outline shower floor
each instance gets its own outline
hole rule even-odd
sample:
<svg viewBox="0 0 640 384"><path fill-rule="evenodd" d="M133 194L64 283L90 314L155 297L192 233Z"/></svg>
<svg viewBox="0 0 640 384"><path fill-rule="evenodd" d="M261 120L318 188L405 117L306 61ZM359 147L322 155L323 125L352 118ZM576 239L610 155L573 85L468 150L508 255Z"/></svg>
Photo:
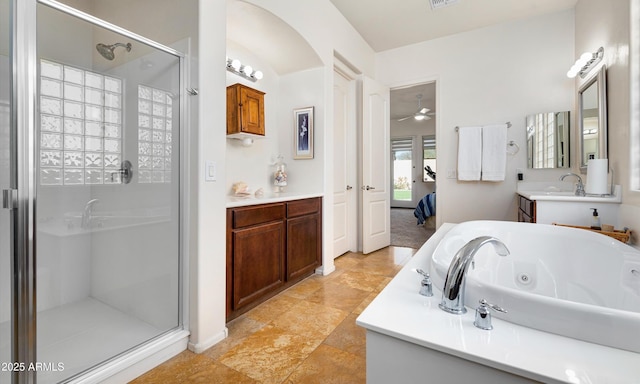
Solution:
<svg viewBox="0 0 640 384"><path fill-rule="evenodd" d="M88 298L38 313L37 328L37 361L44 364L47 368L57 367L59 362L64 365L64 369L59 371L51 370L38 372L38 384L55 383L79 373L97 364L160 334L162 331L136 318L122 312L93 298Z"/></svg>

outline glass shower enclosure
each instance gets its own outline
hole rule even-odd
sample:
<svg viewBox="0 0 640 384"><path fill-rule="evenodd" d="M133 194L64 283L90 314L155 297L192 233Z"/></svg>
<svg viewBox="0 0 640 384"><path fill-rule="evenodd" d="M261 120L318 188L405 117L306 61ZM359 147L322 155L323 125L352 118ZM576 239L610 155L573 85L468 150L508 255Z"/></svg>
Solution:
<svg viewBox="0 0 640 384"><path fill-rule="evenodd" d="M0 362L25 363L25 369L4 370L0 375L0 382L58 383L76 380L182 328L181 155L183 101L184 57L180 52L53 1L0 0L2 35L0 46L0 181L3 192L3 208L0 212Z"/></svg>

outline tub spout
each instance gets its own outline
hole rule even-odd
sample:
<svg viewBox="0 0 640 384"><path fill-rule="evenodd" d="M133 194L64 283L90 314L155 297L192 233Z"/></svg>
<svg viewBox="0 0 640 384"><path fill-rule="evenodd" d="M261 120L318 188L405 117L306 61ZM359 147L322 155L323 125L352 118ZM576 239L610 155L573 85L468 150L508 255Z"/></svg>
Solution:
<svg viewBox="0 0 640 384"><path fill-rule="evenodd" d="M98 203L100 201L97 199L93 199L89 201L88 201L85 206L83 212L81 222L81 228L86 229L90 228L93 220L92 216L93 212L94 205Z"/></svg>
<svg viewBox="0 0 640 384"><path fill-rule="evenodd" d="M485 244L490 243L494 246L495 251L501 256L505 256L509 255L509 251L504 243L496 238L488 236L481 236L470 241L459 250L454 257L449 267L444 284L442 295L442 300L439 306L444 311L455 314L462 314L467 311L464 304L466 275L469 267L477 251Z"/></svg>

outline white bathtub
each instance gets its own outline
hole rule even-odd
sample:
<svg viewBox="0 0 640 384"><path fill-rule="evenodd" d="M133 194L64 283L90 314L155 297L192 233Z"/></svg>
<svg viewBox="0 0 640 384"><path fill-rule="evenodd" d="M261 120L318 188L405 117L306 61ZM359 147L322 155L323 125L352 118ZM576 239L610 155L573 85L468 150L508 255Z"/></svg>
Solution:
<svg viewBox="0 0 640 384"><path fill-rule="evenodd" d="M508 314L494 313L493 316L517 324L581 340L640 353L640 251L609 237L584 230L540 224L488 221L473 221L455 225L441 240L431 258L431 271L434 284L438 289L442 289L449 264L457 251L470 240L479 236L493 236L504 242L512 254L505 257L498 256L491 245L486 245L476 254L474 266L467 275L465 305L471 309L477 307L478 300L483 298L506 309Z"/></svg>

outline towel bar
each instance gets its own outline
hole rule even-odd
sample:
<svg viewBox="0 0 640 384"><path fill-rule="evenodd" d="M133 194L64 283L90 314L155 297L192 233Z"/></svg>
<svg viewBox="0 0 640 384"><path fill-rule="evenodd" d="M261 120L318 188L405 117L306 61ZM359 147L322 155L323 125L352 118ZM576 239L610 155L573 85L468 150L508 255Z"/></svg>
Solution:
<svg viewBox="0 0 640 384"><path fill-rule="evenodd" d="M512 126L511 122L506 122L507 128L510 128ZM455 129L456 132L460 131L459 130L459 126L456 126Z"/></svg>

